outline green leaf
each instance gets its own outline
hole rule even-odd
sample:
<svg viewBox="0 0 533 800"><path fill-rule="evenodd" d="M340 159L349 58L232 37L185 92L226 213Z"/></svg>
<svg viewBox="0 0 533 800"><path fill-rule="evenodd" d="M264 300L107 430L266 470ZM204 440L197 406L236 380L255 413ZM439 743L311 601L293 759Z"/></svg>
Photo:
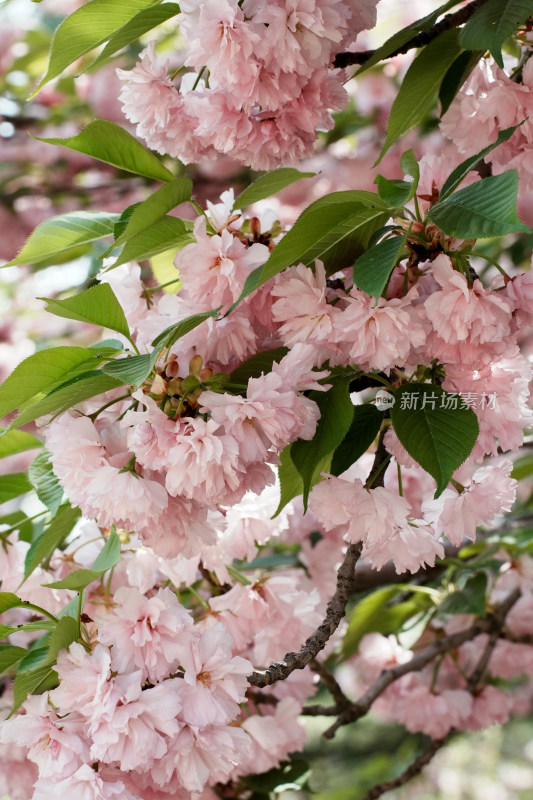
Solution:
<svg viewBox="0 0 533 800"><path fill-rule="evenodd" d="M440 194L441 203L447 196L451 195L470 171L474 168L476 164L495 148L500 144L510 139L514 132L523 122L502 130L498 133L497 140L474 155L469 157L455 168L443 184Z"/></svg>
<svg viewBox="0 0 533 800"><path fill-rule="evenodd" d="M395 402L391 410L392 423L399 440L413 459L437 481L436 498L444 491L453 473L469 456L475 444L479 431L477 417L472 409L462 407L456 395L450 395L436 385L409 383L394 392Z"/></svg>
<svg viewBox="0 0 533 800"><path fill-rule="evenodd" d="M150 7L139 12L122 27L113 34L102 51L92 64L83 71L91 70L131 43L136 41L147 32L158 26L180 12L179 5L175 3L166 3Z"/></svg>
<svg viewBox="0 0 533 800"><path fill-rule="evenodd" d="M93 211L75 211L47 219L36 227L17 256L3 266L10 266L24 264L39 264L52 258L66 260L65 256L72 252L74 258L78 256L80 245L87 245L96 240L100 239L113 233L114 225L120 215Z"/></svg>
<svg viewBox="0 0 533 800"><path fill-rule="evenodd" d="M61 145L90 156L120 169L158 181L169 181L174 179L174 175L163 165L155 155L148 150L135 138L125 130L114 123L103 120L95 120L82 129L79 134L64 139L54 138L36 138L40 141L50 144Z"/></svg>
<svg viewBox="0 0 533 800"><path fill-rule="evenodd" d="M9 592L0 592L0 614L12 608L18 607L23 604L20 598L16 594Z"/></svg>
<svg viewBox="0 0 533 800"><path fill-rule="evenodd" d="M473 15L462 29L459 40L462 47L468 50L489 50L500 68L504 67L501 49L505 40L514 33L520 24L526 21L533 12L533 0L487 0Z"/></svg>
<svg viewBox="0 0 533 800"><path fill-rule="evenodd" d="M228 386L238 386L246 388L250 378L257 378L272 371L272 366L275 362L279 363L288 352L288 348L284 347L280 347L274 349L263 351L256 354L244 362L231 373L229 377L230 381Z"/></svg>
<svg viewBox="0 0 533 800"><path fill-rule="evenodd" d="M24 658L21 660L17 670L18 674L32 670L34 670L43 665L47 660L49 652L47 645L42 647L36 648L25 652Z"/></svg>
<svg viewBox="0 0 533 800"><path fill-rule="evenodd" d="M164 347L169 348L179 339L191 331L209 318L217 318L219 309L199 313L186 318L174 325L167 328L153 340L152 345L155 347L161 345Z"/></svg>
<svg viewBox="0 0 533 800"><path fill-rule="evenodd" d="M116 239L111 249L122 244L128 239L146 230L177 206L191 199L192 182L189 178L183 177L167 182L143 202L136 204L131 213L123 230ZM187 230L184 223L182 233Z"/></svg>
<svg viewBox="0 0 533 800"><path fill-rule="evenodd" d="M521 480L533 474L533 453L514 460L513 469L510 477L516 480Z"/></svg>
<svg viewBox="0 0 533 800"><path fill-rule="evenodd" d="M279 481L280 485L280 502L276 511L273 516L274 519L290 501L303 493L303 480L291 457L291 444L280 453L280 464L278 468Z"/></svg>
<svg viewBox="0 0 533 800"><path fill-rule="evenodd" d="M123 310L111 287L108 283L101 283L65 300L58 300L46 298L38 298L46 301L45 310L55 315L96 325L118 332L131 341L131 336L126 318Z"/></svg>
<svg viewBox="0 0 533 800"><path fill-rule="evenodd" d="M102 573L115 566L120 560L121 545L119 537L115 531L113 530L103 548L95 560L91 568L94 571Z"/></svg>
<svg viewBox="0 0 533 800"><path fill-rule="evenodd" d="M366 204L346 197L344 202L338 195L350 195L350 192L339 192L328 204L324 197L306 209L276 247L265 264L252 272L247 278L241 295L234 307L249 294L289 266L301 263L311 267L317 258L323 261L328 272L334 272L349 265L367 246L372 233L389 218L388 206L376 195L368 193L372 199L372 203Z"/></svg>
<svg viewBox="0 0 533 800"><path fill-rule="evenodd" d="M139 387L153 370L159 359L163 350L163 346L157 346L151 354L147 354L137 355L125 358L117 359L107 364L102 368L102 372L114 379L118 383L115 385L126 385Z"/></svg>
<svg viewBox="0 0 533 800"><path fill-rule="evenodd" d="M111 269L119 266L130 261L141 261L175 247L177 252L183 245L196 242L195 237L191 234L189 229L190 223L172 216L164 216L153 223L150 227L131 237L126 243L117 261L112 265ZM177 271L175 277L179 277Z"/></svg>
<svg viewBox="0 0 533 800"><path fill-rule="evenodd" d="M48 67L46 74L42 80L33 96L49 81L60 74L67 67L80 57L104 42L114 33L121 28L138 12L152 4L155 0L129 0L125 4L124 0L91 0L64 20L55 33L52 43Z"/></svg>
<svg viewBox="0 0 533 800"><path fill-rule="evenodd" d="M48 666L43 666L34 670L18 674L15 679L13 686L13 691L14 703L10 713L10 717L19 708L26 699L29 694L40 694L57 686L58 682L58 678L57 673Z"/></svg>
<svg viewBox="0 0 533 800"><path fill-rule="evenodd" d="M467 79L483 55L483 51L479 50L472 52L465 51L460 54L448 69L442 81L439 92L440 110L441 117L446 113L460 88Z"/></svg>
<svg viewBox="0 0 533 800"><path fill-rule="evenodd" d="M260 200L270 197L295 182L303 178L315 177L316 173L312 172L301 172L293 168L281 168L261 176L239 194L235 200L233 210L242 209Z"/></svg>
<svg viewBox="0 0 533 800"><path fill-rule="evenodd" d="M9 645L0 645L0 673L6 672L9 668L13 666L24 657L27 651L23 648Z"/></svg>
<svg viewBox="0 0 533 800"><path fill-rule="evenodd" d="M463 589L449 594L440 604L438 608L439 612L447 614L467 614L471 613L481 617L486 615L487 576L484 572L480 572L467 580Z"/></svg>
<svg viewBox="0 0 533 800"><path fill-rule="evenodd" d="M374 182L378 187L379 196L392 207L403 207L411 198L413 183L398 179L390 180L381 175L377 175Z"/></svg>
<svg viewBox="0 0 533 800"><path fill-rule="evenodd" d="M29 492L33 488L26 473L15 473L7 475L2 475L0 478L0 503L6 502Z"/></svg>
<svg viewBox="0 0 533 800"><path fill-rule="evenodd" d="M397 596L406 592L406 586L392 586L378 589L360 600L351 614L343 643L343 655L347 658L357 652L361 640L367 633L378 632L387 635L399 632L406 621L433 603L427 595L416 594L413 598L399 603L393 602Z"/></svg>
<svg viewBox="0 0 533 800"><path fill-rule="evenodd" d="M452 7L459 4L459 0L448 0L448 1L425 17L415 21L391 37L379 48L375 52L359 69L355 75L359 75L381 61L386 59L420 32L428 30L433 27L438 18Z"/></svg>
<svg viewBox="0 0 533 800"><path fill-rule="evenodd" d="M47 528L32 544L26 555L24 574L25 581L39 565L48 559L61 544L71 531L81 515L79 508L73 508L69 504L60 509Z"/></svg>
<svg viewBox="0 0 533 800"><path fill-rule="evenodd" d="M67 615L59 619L55 629L52 631L48 645L48 654L47 663L51 665L56 661L58 653L64 649L68 649L71 643L78 639L79 631L78 621L71 616Z"/></svg>
<svg viewBox="0 0 533 800"><path fill-rule="evenodd" d="M44 398L38 400L34 403L27 405L22 410L12 426L19 426L34 420L46 414L53 413L57 415L88 399L106 392L123 385L121 381L97 371L92 371L79 376L60 388L54 390Z"/></svg>
<svg viewBox="0 0 533 800"><path fill-rule="evenodd" d="M78 620L78 610L80 606L80 599L78 593L56 614L59 619L65 616L69 616L74 618L74 619ZM83 608L85 603L86 595L85 590L81 590L81 608Z"/></svg>
<svg viewBox="0 0 533 800"><path fill-rule="evenodd" d="M28 470L28 477L39 499L48 509L53 517L58 512L63 496L63 489L53 471L50 452L43 449L33 461Z"/></svg>
<svg viewBox="0 0 533 800"><path fill-rule="evenodd" d="M353 418L350 428L342 441L335 451L332 459L330 473L337 476L344 472L364 454L379 432L383 418L382 413L372 404L354 406Z"/></svg>
<svg viewBox="0 0 533 800"><path fill-rule="evenodd" d="M113 532L90 569L79 569L72 572L62 580L44 585L50 588L65 589L80 591L94 581L99 579L108 570L117 564L120 560L120 540L116 532Z"/></svg>
<svg viewBox="0 0 533 800"><path fill-rule="evenodd" d="M300 789L303 783L309 774L310 768L309 763L303 758L292 758L290 762L283 763L279 766L266 772L254 775L249 775L242 778L242 783L249 789L265 795L267 798L271 792L289 791L289 787Z"/></svg>
<svg viewBox="0 0 533 800"><path fill-rule="evenodd" d="M4 432L0 431L0 458L21 452L37 448L41 448L43 444L41 440L31 434L24 431L10 430L4 429Z"/></svg>
<svg viewBox="0 0 533 800"><path fill-rule="evenodd" d="M386 287L393 269L404 254L406 237L396 236L380 242L368 250L355 262L353 270L353 281L359 289L374 297L378 300Z"/></svg>
<svg viewBox="0 0 533 800"><path fill-rule="evenodd" d="M94 358L94 353L84 348L79 347L63 346L40 351L24 359L7 378L0 387L0 417L3 417L27 401L32 400L37 396L50 391L62 382L85 362Z"/></svg>
<svg viewBox="0 0 533 800"><path fill-rule="evenodd" d="M510 170L499 175L488 177L456 192L431 207L426 217L438 226L445 234L462 239L486 238L519 232L531 232L530 228L519 220L516 209L518 186L518 176L516 170Z"/></svg>
<svg viewBox="0 0 533 800"><path fill-rule="evenodd" d="M406 175L412 178L411 186L412 196L415 194L420 178L420 169L414 151L411 148L403 153L400 159L400 165L405 175Z"/></svg>
<svg viewBox="0 0 533 800"><path fill-rule="evenodd" d="M432 107L438 95L439 88L447 71L461 51L458 41L458 31L454 29L443 33L421 50L407 71L399 91L393 103L389 117L385 142L377 163L381 160L389 148L398 138L423 120Z"/></svg>
<svg viewBox="0 0 533 800"><path fill-rule="evenodd" d="M318 423L315 435L311 441L299 440L291 446L291 458L303 480L303 493L304 505L306 508L309 494L314 479L320 480L320 475L316 476L316 466L339 446L350 428L354 412L354 407L350 398L349 383L345 381L336 381L327 392L310 392L310 398L318 405L321 416Z"/></svg>

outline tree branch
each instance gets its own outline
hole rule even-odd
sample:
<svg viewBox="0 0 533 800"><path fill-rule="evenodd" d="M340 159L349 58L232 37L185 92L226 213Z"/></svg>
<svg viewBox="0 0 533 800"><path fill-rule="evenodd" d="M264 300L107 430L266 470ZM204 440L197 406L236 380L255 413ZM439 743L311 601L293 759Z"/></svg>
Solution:
<svg viewBox="0 0 533 800"><path fill-rule="evenodd" d="M437 740L431 740L427 748L395 779L374 786L365 796L362 800L375 800L380 797L386 792L390 790L404 785L421 772L424 767L428 764L436 753L446 742L451 734L449 734L445 737Z"/></svg>
<svg viewBox="0 0 533 800"><path fill-rule="evenodd" d="M437 657L457 648L462 644L477 637L481 633L499 633L504 623L506 615L520 596L520 590L515 588L492 613L483 618L478 620L469 628L436 640L422 650L409 661L383 671L378 678L358 700L344 707L339 704L329 707L316 707L311 706L303 709L303 714L312 716L319 715L329 716L338 715L337 721L323 733L324 737L329 739L333 737L340 727L355 721L365 715L379 696L395 681L404 675L421 669ZM484 671L486 664L477 666L481 669L481 676ZM492 643L488 656L492 653Z"/></svg>
<svg viewBox="0 0 533 800"><path fill-rule="evenodd" d="M397 55L406 53L410 50L424 46L430 43L442 33L457 27L468 21L477 10L487 2L487 0L474 0L470 4L453 13L447 15L430 29L426 31L421 31L388 55L387 60ZM344 68L351 65L361 65L367 62L378 50L338 53L333 64L335 68Z"/></svg>
<svg viewBox="0 0 533 800"><path fill-rule="evenodd" d="M491 617L493 628L490 633L489 640L477 664L468 679L467 688L472 693L476 692L482 681L491 656L498 639L507 614L520 595L520 591L517 589L511 593L495 611ZM397 778L374 786L362 800L376 800L389 790L400 787L420 773L424 766L426 766L436 753L457 730L452 728L446 736L437 740L431 740L427 748Z"/></svg>
<svg viewBox="0 0 533 800"><path fill-rule="evenodd" d="M248 681L251 685L261 688L285 679L296 669L303 669L323 649L343 618L350 593L355 565L361 554L362 544L349 544L346 554L337 574L337 588L327 607L324 621L308 638L298 653L293 652L287 653L282 661L273 664L264 671L255 671L248 677Z"/></svg>
<svg viewBox="0 0 533 800"><path fill-rule="evenodd" d="M322 682L327 688L338 706L350 702L342 690L335 677L323 664L315 659L310 661L310 667L320 678Z"/></svg>

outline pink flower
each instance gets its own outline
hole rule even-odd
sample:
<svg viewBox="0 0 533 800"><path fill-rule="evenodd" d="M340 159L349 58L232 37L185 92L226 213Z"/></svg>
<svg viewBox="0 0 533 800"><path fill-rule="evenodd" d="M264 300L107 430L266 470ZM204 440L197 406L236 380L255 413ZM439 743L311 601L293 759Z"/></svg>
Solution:
<svg viewBox="0 0 533 800"><path fill-rule="evenodd" d="M337 307L329 304L326 297L326 277L323 264L317 259L314 272L303 264L285 270L277 279L272 291L272 296L276 299L272 306L272 314L275 321L282 324L278 332L286 345L290 347L299 342L320 344L328 348L332 335L334 320L341 312Z"/></svg>
<svg viewBox="0 0 533 800"><path fill-rule="evenodd" d="M117 707L109 720L103 720L91 728L92 743L91 750L91 759L102 761L109 764L118 763L122 771L137 769L148 769L167 753L169 741L178 734L182 726L176 718L181 707L178 685L182 682L177 678L173 678L153 687L145 689L137 700Z"/></svg>
<svg viewBox="0 0 533 800"><path fill-rule="evenodd" d="M468 341L471 346L478 346L490 342L499 342L509 336L513 305L505 295L485 289L479 280L475 280L471 289L463 275L453 269L448 256L440 255L433 262L433 275L442 289L429 296L425 301L425 307L434 329L446 343L453 345Z"/></svg>
<svg viewBox="0 0 533 800"><path fill-rule="evenodd" d="M248 686L246 676L252 672L253 668L250 662L238 656L232 657L232 648L233 640L227 629L221 624L217 624L202 633L199 639L191 640L187 649L181 659L181 664L185 669L184 683L180 696L183 707L180 717L189 724L200 727L228 722L238 716L240 703L245 701L245 693Z"/></svg>
<svg viewBox="0 0 533 800"><path fill-rule="evenodd" d="M414 674L404 686L401 693L395 701L392 712L395 720L401 722L410 732L422 732L435 739L443 738L453 728L463 729L470 715L473 705L473 699L471 694L464 690L455 689L434 693L423 683L421 678Z"/></svg>
<svg viewBox="0 0 533 800"><path fill-rule="evenodd" d="M62 778L74 773L82 763L89 760L89 744L85 736L85 726L83 718L74 713L62 718L56 714L46 694L29 696L24 705L26 714L16 716L2 723L1 738L3 743L11 742L28 747L28 758L38 765L40 777Z"/></svg>
<svg viewBox="0 0 533 800"><path fill-rule="evenodd" d="M130 458L124 434L110 422L98 422L95 426L88 417L65 414L47 426L46 437L47 445L51 452L54 470L71 501L79 506L87 517L96 519L101 526L110 528L112 524L131 530L153 524L167 506L168 496L160 482L122 469Z"/></svg>
<svg viewBox="0 0 533 800"><path fill-rule="evenodd" d="M408 298L387 300L380 298L374 306L374 299L354 287L344 301L347 305L343 311L335 320L333 339L344 354L344 362L356 362L361 369L389 370L395 366L403 366L409 359L411 348L416 348L425 341L425 329L412 312Z"/></svg>
<svg viewBox="0 0 533 800"><path fill-rule="evenodd" d="M177 253L175 263L188 296L202 311L221 306L223 314L240 295L246 279L252 270L265 262L269 256L268 248L261 244L252 244L249 248L225 228L220 234L210 236L206 234L206 217L199 217L195 224L194 232L198 243L188 245Z"/></svg>
<svg viewBox="0 0 533 800"><path fill-rule="evenodd" d="M305 731L298 720L301 709L300 704L294 698L286 697L278 703L273 714L261 716L254 714L243 721L242 728L249 735L251 742L251 749L249 757L241 759L236 770L237 775L249 772L260 773L267 771L277 766L286 758L288 753L302 750L304 746L306 737Z"/></svg>
<svg viewBox="0 0 533 800"><path fill-rule="evenodd" d="M56 668L61 684L51 693L51 699L64 715L74 709L85 718L93 721L102 717L112 716L117 705L137 699L141 692L141 672L137 671L130 674L111 677L111 655L108 648L98 643L92 653L88 653L80 643L71 643L68 651L59 651Z"/></svg>
<svg viewBox="0 0 533 800"><path fill-rule="evenodd" d="M209 504L223 502L228 493L237 491L241 485L241 467L238 442L233 436L224 433L217 422L211 419L206 422L200 417L186 420L188 428L176 438L176 442L169 454L169 463L166 478L166 488L171 495L183 494L187 497L200 500Z"/></svg>
<svg viewBox="0 0 533 800"><path fill-rule="evenodd" d="M254 59L255 52L260 41L260 36L254 25L244 21L244 15L236 0L206 0L200 7L195 20L186 25L186 31L189 47L186 64L200 70L204 65L209 69L214 81L236 84L238 92L242 91L242 84L253 83L260 66Z"/></svg>
<svg viewBox="0 0 533 800"><path fill-rule="evenodd" d="M147 598L134 588L120 587L114 595L115 606L114 610L98 618L99 638L102 644L112 645L112 666L119 672L141 669L142 679L157 683L175 670L188 644L192 622L190 615L178 602L174 594L168 589L160 589L155 597Z"/></svg>
<svg viewBox="0 0 533 800"><path fill-rule="evenodd" d="M436 501L429 495L424 501L422 507L425 519L435 526L435 530L440 534L444 534L453 545L460 546L465 537L475 541L476 529L479 524L493 525L500 514L510 511L515 499L517 482L509 477L513 467L511 460L507 460L500 464L482 467L474 473L471 484L460 494L448 489Z"/></svg>
<svg viewBox="0 0 533 800"><path fill-rule="evenodd" d="M39 780L36 785L32 800L49 800L54 797L74 797L78 800L142 800L139 796L129 792L122 781L111 781L103 780L95 770L88 764L83 764L72 776L59 780Z"/></svg>

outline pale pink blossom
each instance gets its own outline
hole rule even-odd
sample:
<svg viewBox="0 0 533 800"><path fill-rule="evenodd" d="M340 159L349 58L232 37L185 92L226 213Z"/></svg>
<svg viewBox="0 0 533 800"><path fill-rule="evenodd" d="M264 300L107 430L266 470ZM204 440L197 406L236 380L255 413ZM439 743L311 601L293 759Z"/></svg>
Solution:
<svg viewBox="0 0 533 800"><path fill-rule="evenodd" d="M405 299L386 300L380 297L377 303L368 295L354 287L343 302L346 306L341 314L335 318L333 340L343 352L345 362L355 362L363 370L373 369L388 370L395 366L403 366L409 359L412 348L416 348L425 341L425 331L423 326L411 312L409 300Z"/></svg>
<svg viewBox="0 0 533 800"><path fill-rule="evenodd" d="M191 640L181 659L181 665L185 670L184 682L180 692L182 707L180 718L192 725L201 727L232 721L239 713L239 703L244 702L248 683L246 678L253 670L251 663L240 656L232 656L233 640L227 629L221 624L217 624L202 633L200 638Z"/></svg>
<svg viewBox="0 0 533 800"><path fill-rule="evenodd" d="M194 232L197 242L186 246L178 252L175 262L187 296L196 304L200 311L222 306L221 314L226 312L229 307L240 295L246 279L252 270L265 262L270 254L265 245L255 243L248 247L225 228L220 234L208 236L206 232L206 219L202 215L195 223Z"/></svg>
<svg viewBox="0 0 533 800"><path fill-rule="evenodd" d="M300 705L294 698L286 697L277 704L273 714L260 716L255 714L242 721L242 728L249 735L251 742L251 749L248 758L241 759L236 770L237 775L248 772L261 773L278 766L286 757L288 753L302 750L304 746L306 737L305 731L298 719L301 709Z"/></svg>
<svg viewBox="0 0 533 800"><path fill-rule="evenodd" d="M511 460L507 460L499 464L482 467L474 473L471 484L459 494L454 490L446 490L436 501L430 494L424 501L422 507L424 518L434 526L437 533L445 535L452 544L460 546L464 538L475 540L477 526L481 524L493 525L500 515L511 510L515 498L517 482L509 477L513 467Z"/></svg>
<svg viewBox="0 0 533 800"><path fill-rule="evenodd" d="M238 490L241 485L242 469L239 454L239 444L233 436L224 433L217 422L211 419L205 422L201 417L185 419L188 425L187 429L177 437L175 445L169 453L169 462L166 477L166 486L169 493L173 495L182 494L189 498L198 499L208 503L223 502L227 495Z"/></svg>
<svg viewBox="0 0 533 800"><path fill-rule="evenodd" d="M88 653L81 644L73 642L67 651L63 650L58 655L56 669L61 683L51 694L52 702L65 714L74 708L84 717L91 720L112 715L117 704L126 703L137 699L141 691L141 672L137 671L124 675L111 676L111 656L109 648L98 643L92 653Z"/></svg>
<svg viewBox="0 0 533 800"><path fill-rule="evenodd" d="M327 302L326 276L323 264L317 260L314 271L302 264L285 270L277 279L272 290L272 296L276 299L272 306L272 314L275 321L280 324L279 333L284 343L291 347L297 343L307 343L320 344L327 348L332 337L334 319L341 314L340 309Z"/></svg>
<svg viewBox="0 0 533 800"><path fill-rule="evenodd" d="M88 764L83 764L76 772L69 777L61 779L40 779L36 784L32 800L48 800L59 797L74 797L78 800L142 800L139 796L128 791L121 780L109 781L102 779L98 773Z"/></svg>
<svg viewBox="0 0 533 800"><path fill-rule="evenodd" d="M100 720L98 724L91 726L91 759L98 760L111 764L116 762L122 771L147 768L167 753L169 741L178 734L181 728L177 716L181 708L178 686L181 682L179 678L171 678L154 687L146 688L136 701L122 705L118 705L110 719Z"/></svg>
<svg viewBox="0 0 533 800"><path fill-rule="evenodd" d="M471 713L473 705L472 695L467 691L458 689L446 690L434 694L415 673L403 687L402 693L394 700L392 711L395 720L403 724L410 732L422 732L435 739L443 738L453 728L463 729Z"/></svg>
<svg viewBox="0 0 533 800"><path fill-rule="evenodd" d="M433 274L441 289L428 297L425 301L425 309L434 329L445 342L451 345L456 345L467 340L471 346L478 346L490 342L498 342L508 337L510 330L511 313L514 306L505 295L484 288L477 278L470 289L465 276L453 269L449 258L444 254L438 256L433 263Z"/></svg>
<svg viewBox="0 0 533 800"><path fill-rule="evenodd" d="M63 718L58 717L46 694L29 696L24 705L25 714L16 716L2 723L0 735L3 743L12 742L29 748L27 757L39 766L39 776L45 778L51 777L60 778L73 774L89 758L89 744L85 735L85 722L79 714L73 713Z"/></svg>
<svg viewBox="0 0 533 800"><path fill-rule="evenodd" d="M192 621L190 615L178 602L174 594L168 589L160 589L155 596L147 598L134 588L120 587L114 595L114 610L98 618L99 632L99 639L102 644L112 645L112 663L114 668L120 672L141 669L143 679L158 682L173 672L178 665L182 654L188 646Z"/></svg>

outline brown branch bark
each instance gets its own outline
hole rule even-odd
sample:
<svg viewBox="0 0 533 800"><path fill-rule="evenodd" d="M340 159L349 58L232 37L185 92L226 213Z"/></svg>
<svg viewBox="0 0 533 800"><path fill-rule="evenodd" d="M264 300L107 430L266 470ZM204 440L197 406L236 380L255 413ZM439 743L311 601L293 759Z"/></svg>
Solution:
<svg viewBox="0 0 533 800"><path fill-rule="evenodd" d="M323 664L315 659L310 661L310 667L320 678L322 682L328 689L336 703L339 705L350 702L342 690L335 677Z"/></svg>
<svg viewBox="0 0 533 800"><path fill-rule="evenodd" d="M360 556L362 548L361 544L350 544L337 575L337 589L327 605L325 620L308 638L300 651L287 653L282 661L273 664L264 671L255 671L248 677L248 681L251 685L261 688L285 679L296 669L303 669L323 649L343 618L350 591L355 565Z"/></svg>
<svg viewBox="0 0 533 800"><path fill-rule="evenodd" d="M468 679L467 688L472 693L476 692L483 680L491 655L498 640L501 629L505 621L505 617L520 595L519 590L514 590L495 611L492 617L493 628L490 633L490 637L478 662ZM436 753L457 730L453 729L444 737L437 740L431 740L427 748L395 779L375 785L362 800L376 800L386 792L404 785L420 773L422 769L426 766Z"/></svg>
<svg viewBox="0 0 533 800"><path fill-rule="evenodd" d="M302 669L310 663L325 646L337 628L345 613L349 596L353 590L353 578L356 565L360 557L363 543L349 544L346 554L337 574L337 580L336 591L327 606L325 620L308 638L300 651L287 653L282 661L272 664L265 670L253 672L247 679L251 685L261 688L285 679L296 669ZM372 468L370 472L367 484L383 485L384 474L383 465L389 455L384 446L383 442L385 431L381 430ZM372 482L372 476L379 472L376 479Z"/></svg>
<svg viewBox="0 0 533 800"><path fill-rule="evenodd" d="M424 46L430 43L442 33L457 27L467 22L476 11L488 1L486 0L474 0L470 4L453 13L448 14L430 29L426 31L421 31L391 53L386 58L390 59L397 55L406 53L410 50ZM365 63L378 51L375 50L338 53L334 61L334 68L344 68L351 65L361 65Z"/></svg>
<svg viewBox="0 0 533 800"><path fill-rule="evenodd" d="M313 716L319 715L330 716L338 715L334 724L323 733L324 737L329 739L333 737L340 727L355 721L365 715L379 696L396 680L404 675L421 669L437 657L455 649L465 642L475 638L482 633L498 634L503 626L507 614L520 596L520 590L516 589L508 595L503 602L484 618L478 620L468 629L436 640L418 653L408 662L404 663L383 671L378 678L358 700L343 708L340 704L329 707L323 707L311 706L303 709L303 714ZM481 666L481 676L487 664ZM489 657L492 652L493 644L489 653Z"/></svg>

